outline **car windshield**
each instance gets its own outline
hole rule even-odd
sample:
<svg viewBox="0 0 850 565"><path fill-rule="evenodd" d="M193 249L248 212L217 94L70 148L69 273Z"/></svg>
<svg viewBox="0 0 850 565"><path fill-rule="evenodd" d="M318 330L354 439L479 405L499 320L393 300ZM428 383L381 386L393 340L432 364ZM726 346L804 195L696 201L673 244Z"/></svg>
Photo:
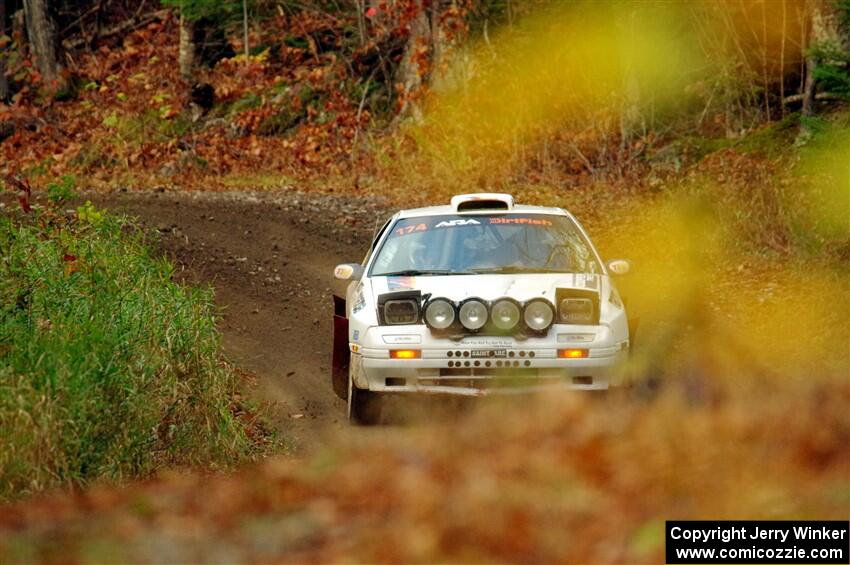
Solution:
<svg viewBox="0 0 850 565"><path fill-rule="evenodd" d="M491 273L532 273L565 272L600 273L596 258L584 236L570 217L558 215L500 213L489 215L447 215L399 219L392 227L371 267L370 276L453 275Z"/></svg>

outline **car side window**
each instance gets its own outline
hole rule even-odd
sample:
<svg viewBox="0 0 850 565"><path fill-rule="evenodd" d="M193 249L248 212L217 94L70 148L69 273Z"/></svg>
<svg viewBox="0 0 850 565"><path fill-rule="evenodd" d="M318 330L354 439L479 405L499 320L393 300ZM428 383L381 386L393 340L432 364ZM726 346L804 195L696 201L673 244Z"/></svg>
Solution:
<svg viewBox="0 0 850 565"><path fill-rule="evenodd" d="M391 218L387 219L383 225L378 231L371 244L371 250L373 251L392 220L392 216Z"/></svg>
<svg viewBox="0 0 850 565"><path fill-rule="evenodd" d="M392 221L393 217L390 217L377 232L371 243L369 250L363 259L361 264L365 266L369 259L371 255L375 250L378 243Z"/></svg>

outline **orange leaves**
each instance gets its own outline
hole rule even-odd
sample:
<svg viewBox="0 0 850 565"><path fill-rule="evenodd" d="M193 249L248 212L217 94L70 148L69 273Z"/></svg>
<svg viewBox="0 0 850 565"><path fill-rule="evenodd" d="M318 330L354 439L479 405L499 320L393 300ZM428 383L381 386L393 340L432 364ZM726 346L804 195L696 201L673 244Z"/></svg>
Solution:
<svg viewBox="0 0 850 565"><path fill-rule="evenodd" d="M583 396L553 394L517 401L476 404L477 410L447 419L424 416L427 425L405 427L377 436L341 430L338 439L307 460L278 456L232 475L175 473L129 487L96 487L73 496L59 493L4 507L0 513L0 553L12 550L1 541L16 536L32 555L60 548L68 561L83 559L87 547L110 547L114 560L139 561L150 556L149 548L131 540L162 539L156 559L170 561L189 554L201 562L225 554L237 561L290 562L429 562L646 563L663 561L663 520L673 514L683 519L753 515L779 519L804 514L835 516L846 515L847 387L836 381L835 386L800 395L792 387L746 398L733 395L720 407L705 407L669 391L653 402L610 397L603 402ZM269 532L275 532L275 544L268 544Z"/></svg>
<svg viewBox="0 0 850 565"><path fill-rule="evenodd" d="M64 273L66 277L71 275L79 270L79 265L77 260L77 256L65 252L62 259L64 263Z"/></svg>
<svg viewBox="0 0 850 565"><path fill-rule="evenodd" d="M229 59L225 59L219 62L209 75L209 81L215 88L217 103L238 100L251 93L256 94L264 92L276 84L280 84L283 79L269 62L269 51L264 51L261 55L249 57L239 56Z"/></svg>
<svg viewBox="0 0 850 565"><path fill-rule="evenodd" d="M413 54L412 61L413 66L415 67L420 78L423 79L428 75L431 66L430 53L431 50L430 43L427 38L421 37L418 40Z"/></svg>
<svg viewBox="0 0 850 565"><path fill-rule="evenodd" d="M240 113L234 117L233 122L246 133L255 134L259 132L260 126L263 122L275 113L275 109L269 106L264 106L254 109L250 109Z"/></svg>
<svg viewBox="0 0 850 565"><path fill-rule="evenodd" d="M371 121L372 94L361 91L370 84L358 75L363 66L344 60L347 51L340 50L354 21L351 14L298 11L269 18L255 33L256 45L279 45L256 55L221 60L213 69L198 68L198 80L215 87L215 106L206 114L190 111L187 86L177 79L178 25L170 16L128 33L119 46L102 45L95 50L76 54L72 70L83 82L75 100L51 106L48 116L25 85L16 96L13 105L0 107L4 122L10 116L23 122L0 146L0 165L28 171L40 183L42 175L78 173L87 188L123 186L139 187L168 186L220 188L220 174L255 174L259 168L300 178L335 175L351 167L369 165L371 154L351 150L356 137L361 147L370 141L363 130ZM366 39L378 53L401 44L411 18L423 7L418 0L375 3ZM414 52L414 67L420 76L428 75L431 63L428 45L423 41ZM441 17L446 23L462 17L467 3L452 3ZM373 73L370 85L373 92L379 76ZM366 45L357 51L374 58ZM395 37L395 43L384 43L381 37ZM32 72L26 60L20 67ZM420 97L419 91L401 96Z"/></svg>

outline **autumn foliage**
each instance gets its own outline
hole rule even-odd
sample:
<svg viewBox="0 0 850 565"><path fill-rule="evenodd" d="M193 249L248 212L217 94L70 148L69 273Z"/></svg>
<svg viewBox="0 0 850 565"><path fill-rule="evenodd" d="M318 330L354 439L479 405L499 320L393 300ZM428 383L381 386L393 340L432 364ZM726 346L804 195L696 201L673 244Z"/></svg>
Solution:
<svg viewBox="0 0 850 565"><path fill-rule="evenodd" d="M645 563L663 560L663 524L667 519L846 519L850 505L850 404L847 299L850 294L850 171L847 153L850 118L841 96L819 98L818 116L803 115L787 95L804 82L806 2L783 1L781 12L766 2L636 3L527 3L500 13L494 30L481 2L433 3L401 0L362 3L363 11L278 10L249 31L253 54L223 59L196 78L214 89L214 103L206 107L191 98L192 86L178 80L178 20L168 14L75 58L76 99L61 102L39 93L39 77L23 59L14 64L23 87L0 111L0 121L15 124L0 146L0 165L23 200L64 174L86 189L316 190L385 196L397 206L443 203L454 193L504 189L523 203L563 206L580 217L605 258L624 256L634 261L634 273L617 282L632 318L640 319L630 366L633 387L605 398L568 394L475 403L459 413L425 412L410 425L391 427L372 434L352 430L300 460L280 455L231 475L167 474L124 489L106 485L71 494L55 493L0 508L0 562L208 561L301 562L520 562ZM433 36L411 41L425 8L437 7L427 20L444 34L441 57ZM393 70L406 63L414 73L406 86Z"/></svg>
<svg viewBox="0 0 850 565"><path fill-rule="evenodd" d="M360 111L341 87L347 77L343 62L334 60L333 54L311 53L309 48L294 48L284 44L254 56L223 60L203 78L215 87L216 108L210 116L191 115L187 86L174 76L177 63L176 22L170 17L130 33L120 45L82 54L77 63L78 100L35 105L32 90L18 92L10 106L0 105L0 118L20 125L0 146L5 167L41 178L74 172L87 188L176 186L214 189L228 186L228 177L246 178L258 171L274 171L282 178L309 170L335 170L348 162L356 129L369 120L369 111ZM302 16L297 22L299 33L307 34L319 31L327 24ZM271 22L285 36L286 19Z"/></svg>
<svg viewBox="0 0 850 565"><path fill-rule="evenodd" d="M712 405L671 392L650 403L559 395L523 402L484 407L481 413L371 438L351 437L303 462L278 458L234 475L213 477L171 476L126 490L96 488L73 497L51 497L5 508L0 518L0 553L6 562L52 561L215 561L225 554L235 561L290 562L504 562L646 563L663 561L663 531L665 519L828 519L846 519L848 459L847 387L838 379L801 385L765 387L758 393L733 387L727 400Z"/></svg>

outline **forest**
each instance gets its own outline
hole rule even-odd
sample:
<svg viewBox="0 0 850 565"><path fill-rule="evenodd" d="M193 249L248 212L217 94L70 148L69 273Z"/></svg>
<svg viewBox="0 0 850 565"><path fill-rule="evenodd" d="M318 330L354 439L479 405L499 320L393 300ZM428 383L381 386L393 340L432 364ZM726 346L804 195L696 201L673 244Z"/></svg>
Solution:
<svg viewBox="0 0 850 565"><path fill-rule="evenodd" d="M666 519L847 520L850 506L850 84L850 0L77 0L0 0L0 562L511 562L662 563ZM604 259L628 258L634 268L616 284L638 326L628 364L633 386L601 396L571 392L413 408L401 421L369 430L344 425L345 406L331 391L332 296L345 291L333 278L333 265L362 259L381 223L397 210L446 203L457 193L508 192L520 203L566 208L582 222Z"/></svg>

